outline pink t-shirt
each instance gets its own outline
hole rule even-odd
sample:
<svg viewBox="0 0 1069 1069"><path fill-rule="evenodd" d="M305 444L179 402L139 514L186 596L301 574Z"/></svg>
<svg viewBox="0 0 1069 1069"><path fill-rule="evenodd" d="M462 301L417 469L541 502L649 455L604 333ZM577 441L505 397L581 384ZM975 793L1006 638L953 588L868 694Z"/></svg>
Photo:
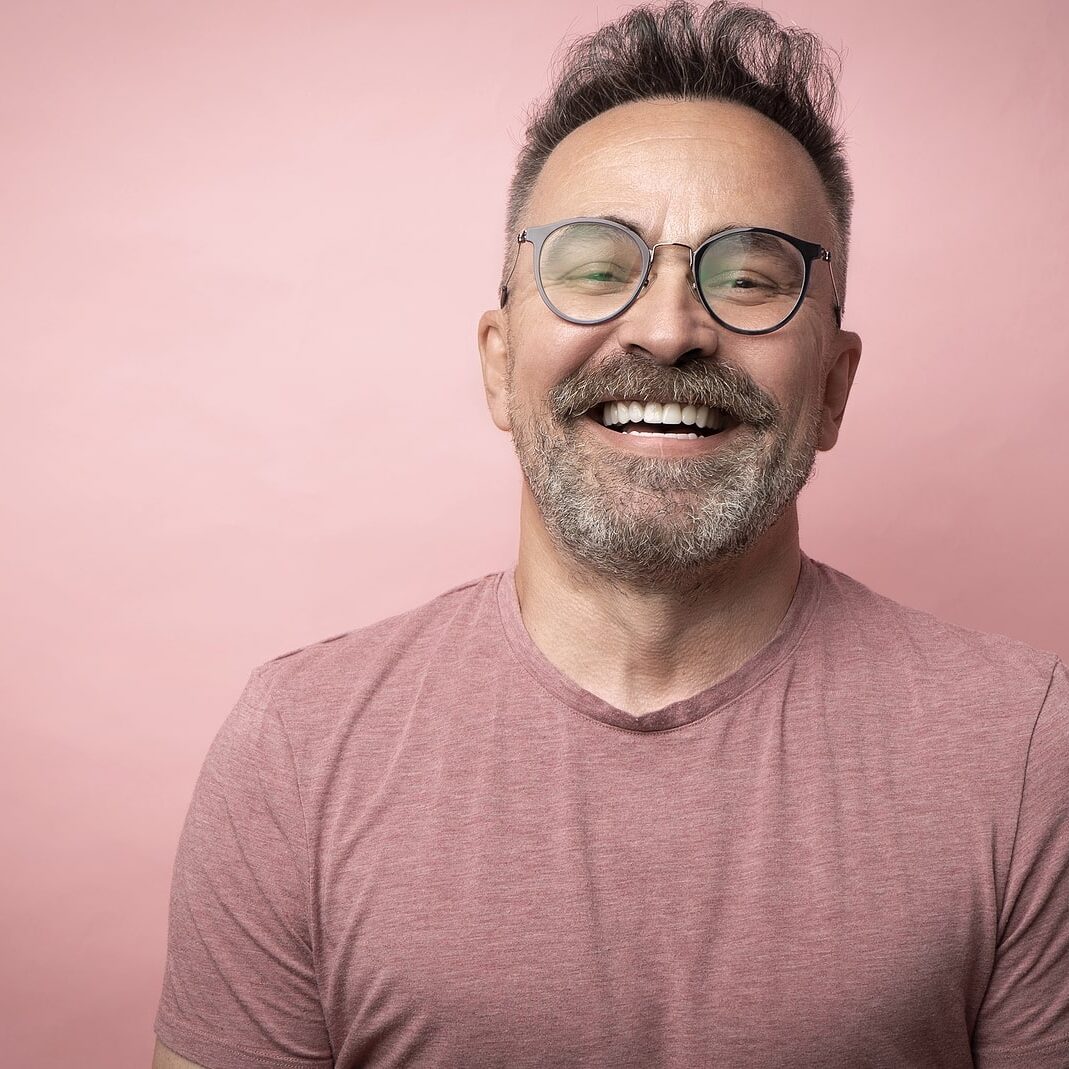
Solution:
<svg viewBox="0 0 1069 1069"><path fill-rule="evenodd" d="M521 621L512 569L470 581L411 611L278 657L257 667L208 751L177 846L164 983L155 1029L163 1044L209 1069L494 1067L888 1069L1065 1069L1069 1064L1069 671L1056 655L1005 637L968 630L892 601L805 554L796 595L775 636L736 671L702 692L637 719L578 687L539 652Z"/></svg>

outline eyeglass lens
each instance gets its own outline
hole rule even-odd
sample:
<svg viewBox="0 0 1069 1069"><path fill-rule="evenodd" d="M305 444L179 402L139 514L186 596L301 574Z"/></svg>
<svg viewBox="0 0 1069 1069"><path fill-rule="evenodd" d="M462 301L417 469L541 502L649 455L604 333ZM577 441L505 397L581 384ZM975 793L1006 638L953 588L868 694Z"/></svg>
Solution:
<svg viewBox="0 0 1069 1069"><path fill-rule="evenodd" d="M771 330L787 319L799 301L806 274L805 259L796 247L773 235L747 232L722 236L707 245L696 265L696 282L708 304L724 324L742 330ZM568 318L593 323L613 316L628 304L641 286L645 250L631 235L613 226L595 222L570 223L552 232L543 243L539 267L543 291L551 307Z"/></svg>

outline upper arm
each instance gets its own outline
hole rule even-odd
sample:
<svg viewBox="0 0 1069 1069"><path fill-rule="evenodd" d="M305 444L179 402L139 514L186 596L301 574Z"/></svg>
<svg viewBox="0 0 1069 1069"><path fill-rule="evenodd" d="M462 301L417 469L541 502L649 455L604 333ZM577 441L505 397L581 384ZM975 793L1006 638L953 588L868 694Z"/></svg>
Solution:
<svg viewBox="0 0 1069 1069"><path fill-rule="evenodd" d="M207 1069L189 1061L167 1048L157 1039L156 1041L151 1069Z"/></svg>
<svg viewBox="0 0 1069 1069"><path fill-rule="evenodd" d="M1055 665L1047 694L1035 723L1025 765L1017 827L1004 900L1000 911L995 962L973 1037L975 1060L980 1069L998 1069L1025 1064L1038 1069L1065 1067L1069 1054L1069 672L1059 659Z"/></svg>
<svg viewBox="0 0 1069 1069"><path fill-rule="evenodd" d="M334 1063L319 992L311 930L309 858L297 767L284 723L272 706L257 670L213 741L196 784L178 844L172 879L163 988L154 1025L157 1039L211 1069L331 1069Z"/></svg>

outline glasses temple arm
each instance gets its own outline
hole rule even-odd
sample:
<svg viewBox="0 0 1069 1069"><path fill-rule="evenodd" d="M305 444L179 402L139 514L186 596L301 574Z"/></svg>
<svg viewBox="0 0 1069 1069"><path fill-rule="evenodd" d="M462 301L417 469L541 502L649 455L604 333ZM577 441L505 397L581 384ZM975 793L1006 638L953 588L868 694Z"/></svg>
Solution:
<svg viewBox="0 0 1069 1069"><path fill-rule="evenodd" d="M822 250L822 254L821 258L827 262L829 269L829 274L833 290L835 300L834 311L836 319L837 327L841 328L842 321L845 309L839 298L832 265L832 254L827 250Z"/></svg>
<svg viewBox="0 0 1069 1069"><path fill-rule="evenodd" d="M499 288L499 297L500 307L504 308L508 295L508 283L511 279L517 265L520 253L520 249L526 238L526 231L522 231L517 237L517 247L516 254L511 268L506 278L501 284Z"/></svg>

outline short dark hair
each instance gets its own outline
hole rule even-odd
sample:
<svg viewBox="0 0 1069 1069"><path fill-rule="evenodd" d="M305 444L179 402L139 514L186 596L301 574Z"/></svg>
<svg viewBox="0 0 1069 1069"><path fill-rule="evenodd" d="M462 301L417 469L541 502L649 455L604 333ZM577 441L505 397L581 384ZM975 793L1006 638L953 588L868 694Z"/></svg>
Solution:
<svg viewBox="0 0 1069 1069"><path fill-rule="evenodd" d="M838 125L837 77L841 68L840 58L813 33L797 27L783 27L765 10L721 0L700 8L683 0L673 0L664 6L642 5L570 45L558 67L558 75L547 96L529 110L525 138L508 191L505 260L502 283L515 255L519 221L550 152L571 132L603 112L622 104L653 99L724 100L750 107L780 125L804 147L816 165L831 206L837 230L834 253L840 297L844 299L853 192L844 151L845 138Z"/></svg>

